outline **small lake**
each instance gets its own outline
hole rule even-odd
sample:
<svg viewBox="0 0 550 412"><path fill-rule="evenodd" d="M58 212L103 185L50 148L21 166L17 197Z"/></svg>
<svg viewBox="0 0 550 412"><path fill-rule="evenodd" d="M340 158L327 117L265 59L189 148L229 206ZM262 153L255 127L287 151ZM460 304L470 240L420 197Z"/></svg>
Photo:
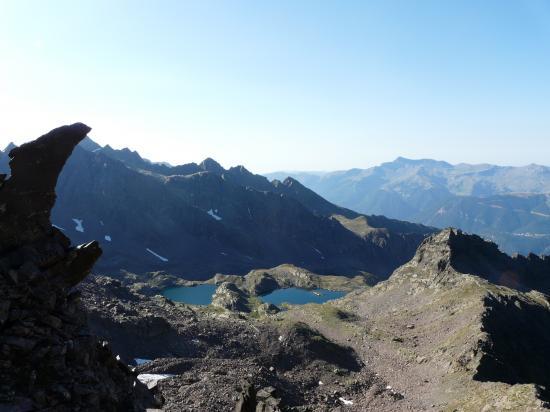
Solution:
<svg viewBox="0 0 550 412"><path fill-rule="evenodd" d="M190 287L188 286L182 286L165 289L162 293L163 296L173 301L195 305L209 305L212 301L212 297L217 287L216 285L204 284Z"/></svg>
<svg viewBox="0 0 550 412"><path fill-rule="evenodd" d="M264 301L278 306L283 303L296 304L318 303L318 304L342 297L346 294L346 292L338 291L333 291L322 289L309 290L292 287L294 288L278 289L268 294L259 297Z"/></svg>
<svg viewBox="0 0 550 412"><path fill-rule="evenodd" d="M322 303L345 296L346 292L321 289L309 290L293 287L292 288L278 289L268 294L258 297L263 301L279 306L283 303L295 304ZM207 305L211 304L213 295L217 287L216 285L204 284L194 286L181 286L165 289L162 293L163 296L175 302L178 302L195 305Z"/></svg>

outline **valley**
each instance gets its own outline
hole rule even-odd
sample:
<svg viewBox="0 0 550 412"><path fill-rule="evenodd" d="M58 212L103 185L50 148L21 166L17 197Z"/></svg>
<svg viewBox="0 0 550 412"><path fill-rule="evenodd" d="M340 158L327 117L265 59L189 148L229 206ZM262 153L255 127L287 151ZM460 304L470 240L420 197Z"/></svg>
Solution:
<svg viewBox="0 0 550 412"><path fill-rule="evenodd" d="M0 0L0 412L550 412L550 1L249 1L132 1Z"/></svg>
<svg viewBox="0 0 550 412"><path fill-rule="evenodd" d="M500 251L496 244L453 228L438 230L376 216L366 216L332 205L294 181L286 181L284 195L235 185L228 188L240 194L250 192L251 199L277 199L283 221L290 206L307 222L311 218L320 226L304 234L293 223L284 230L270 228L280 236L313 236L301 245L307 249L320 244L327 267L317 273L318 262L300 266L293 261L242 271L246 266L229 267L210 276L182 277L184 271L123 269L133 249L123 249L117 268L110 273L101 265L94 267L104 248L123 234L110 225L107 243L92 241L76 246L66 235L71 220L77 237L103 233L89 221L115 225L110 216L122 217L122 210L146 220L153 209L123 208L122 198L141 199L129 183L164 194L167 199L178 199L178 207L215 228L226 219L230 222L223 230L233 230L243 208L229 209L199 200L183 202L209 190L201 179L217 181L215 193L226 191L222 175L210 172L180 176L174 180L199 181L200 190L173 192L165 188L167 179L142 173L76 146L90 130L83 123L59 128L10 152L10 176L2 175L0 187L0 298L0 407L7 410L204 411L432 411L548 410L550 404L547 349L550 345L550 258L533 255L512 257ZM57 216L59 228L50 224L58 188L84 174L61 176L64 163L80 156L94 161L89 165L108 181L131 175L115 191L89 190L86 199L117 192L120 202L109 202L93 219L84 214ZM182 303L164 296L170 288L203 288L212 300ZM152 244L145 256L164 264L173 261L173 255ZM320 241L315 235L320 230L332 230L338 253L328 254L333 236ZM272 293L289 294L275 304L261 299ZM394 249L417 242L409 258ZM101 173L110 165L119 172L109 177ZM134 233L155 227L145 226L132 233L134 241L144 241ZM288 296L299 290L299 300L289 303ZM310 302L324 294L330 299L319 303ZM117 255L111 250L110 265ZM183 232L190 237L200 231Z"/></svg>

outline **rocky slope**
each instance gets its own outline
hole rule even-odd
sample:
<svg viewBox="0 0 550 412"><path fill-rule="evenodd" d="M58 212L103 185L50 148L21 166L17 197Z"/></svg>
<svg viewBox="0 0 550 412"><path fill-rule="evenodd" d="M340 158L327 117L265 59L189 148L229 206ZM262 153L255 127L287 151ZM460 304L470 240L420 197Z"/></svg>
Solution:
<svg viewBox="0 0 550 412"><path fill-rule="evenodd" d="M393 218L417 222L436 227L457 227L466 231L479 234L498 243L501 248L508 253L524 253L550 254L550 168L532 164L524 167L506 167L484 164L478 165L460 164L456 165L428 159L416 160L400 158L368 169L353 169L345 171L326 173L275 173L267 176L280 179L290 175L330 201L363 213L382 213Z"/></svg>
<svg viewBox="0 0 550 412"><path fill-rule="evenodd" d="M122 269L140 273L161 270L190 279L207 279L218 273L244 274L255 268L291 263L321 274L357 275L366 271L385 278L397 267L411 258L417 246L432 229L425 227L374 216L363 217L370 229L368 235L358 234L342 223L336 216L345 216L350 219L360 218L357 213L335 206L295 181L271 182L240 167L226 170L210 158L201 163L170 167L163 164L154 164L143 159L135 152L98 147L88 140L86 145L76 148L60 177L57 188L59 198L52 213L52 222L77 243L98 239L104 252L97 265L99 271L115 274Z"/></svg>
<svg viewBox="0 0 550 412"><path fill-rule="evenodd" d="M95 277L83 284L83 298L95 331L113 342L113 347L130 364L135 357L152 360L137 367L141 373L159 374L166 379L156 381L155 391L166 400L166 410L229 410L236 405L243 410L247 404L261 404L261 410L316 411L394 411L399 410L454 411L545 410L549 407L548 378L550 334L550 302L547 296L526 286L543 263L533 264L531 259L503 256L494 245L456 230L448 229L427 239L419 248L413 259L401 267L387 280L373 287L361 286L341 299L324 304L294 305L283 311L250 310L250 299L257 291L302 282L305 287L315 283L316 276L300 268L286 267L254 271L244 277L218 275L219 286L212 306L198 307L174 303L159 296L146 297L109 278ZM509 284L508 278L496 276L504 264L516 268L520 282ZM215 390L219 396L212 398L207 395ZM522 290L492 283L505 283Z"/></svg>
<svg viewBox="0 0 550 412"><path fill-rule="evenodd" d="M86 277L101 252L97 241L71 248L69 239L60 231L52 227L49 219L56 197L54 190L59 173L76 145L83 139L90 129L81 123L56 129L34 141L12 150L6 154L10 158L11 176L0 175L0 410L15 411L47 410L64 411L97 411L142 410L153 398L130 370L113 356L108 343L100 341L86 331L86 319L74 287Z"/></svg>
<svg viewBox="0 0 550 412"><path fill-rule="evenodd" d="M351 341L353 347L365 363L388 382L392 389L402 394L401 406L394 409L461 411L524 410L542 410L548 407L550 381L547 373L550 361L547 352L550 342L550 304L548 296L536 291L525 292L492 283L485 279L496 280L493 269L500 266L478 258L486 249L493 250L495 245L481 243L481 239L452 230L446 230L425 241L411 261L399 269L387 280L366 291L352 293L332 305L334 309L354 314L356 320L344 323L335 318L327 321L326 308L312 306L290 311L285 315L296 321L302 320L314 325L329 338L342 342ZM529 279L529 262L521 260L517 263ZM363 398L365 410L392 410L374 408L372 400Z"/></svg>
<svg viewBox="0 0 550 412"><path fill-rule="evenodd" d="M140 374L151 374L154 381L151 385L157 396L164 399L163 411L209 411L232 410L244 411L255 410L267 411L290 410L300 411L313 410L332 410L344 404L341 399L346 399L370 386L377 378L365 368L353 350L345 345L335 344L302 322L292 322L267 314L261 318L248 317L212 306L204 308L175 303L159 296L149 297L132 292L117 280L104 277L93 277L81 286L82 294L94 332L111 341L115 352L128 363L143 363L137 367ZM325 377L334 377L354 383L348 387L324 383Z"/></svg>

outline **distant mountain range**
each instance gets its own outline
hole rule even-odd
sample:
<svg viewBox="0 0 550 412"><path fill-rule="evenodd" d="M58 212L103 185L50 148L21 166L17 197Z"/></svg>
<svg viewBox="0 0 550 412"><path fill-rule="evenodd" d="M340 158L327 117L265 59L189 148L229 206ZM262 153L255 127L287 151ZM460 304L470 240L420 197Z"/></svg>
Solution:
<svg viewBox="0 0 550 412"><path fill-rule="evenodd" d="M102 147L86 137L74 151L59 178L56 190L58 198L51 217L53 224L62 230L77 244L96 239L100 240L104 253L95 268L110 274L125 270L142 273L161 270L191 279L204 279L219 273L243 274L255 268L268 268L284 263L292 263L321 274L347 274L369 273L384 279L396 268L410 259L421 241L434 230L425 226L392 220L381 216L366 216L332 204L293 179L272 182L239 166L226 170L213 160L176 166L152 163L129 149L116 150L108 146ZM8 149L0 153L0 172L9 174Z"/></svg>
<svg viewBox="0 0 550 412"><path fill-rule="evenodd" d="M495 242L507 253L523 253L550 254L550 167L531 165L523 167L507 167L484 164L477 165L463 164L452 165L445 162L426 159L416 160L398 158L394 161L370 168L323 173L297 172L279 172L265 175L271 179L282 179L289 175L331 202L363 213L380 214L393 218L410 221L441 228L451 226L480 235Z"/></svg>

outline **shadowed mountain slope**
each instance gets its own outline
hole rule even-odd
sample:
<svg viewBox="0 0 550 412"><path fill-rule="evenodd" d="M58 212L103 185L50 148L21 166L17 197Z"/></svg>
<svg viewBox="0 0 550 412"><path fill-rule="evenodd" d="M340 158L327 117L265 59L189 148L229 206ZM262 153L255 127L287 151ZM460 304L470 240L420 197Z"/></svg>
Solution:
<svg viewBox="0 0 550 412"><path fill-rule="evenodd" d="M151 163L128 149L116 150L109 147L100 148L88 139L76 148L59 179L57 188L59 198L52 213L52 221L77 243L99 238L104 252L97 266L99 270L115 273L122 269L142 273L161 269L187 278L206 279L219 272L243 274L256 267L273 267L283 263L292 263L321 274L338 274L353 275L367 271L383 278L409 259L418 245L433 230L427 227L388 219L378 216L366 217L372 230L368 237L357 233L339 221L339 216L362 218L359 214L333 205L295 181L290 180L272 183L262 176L252 174L241 166L226 170L210 158L201 163L178 166Z"/></svg>

